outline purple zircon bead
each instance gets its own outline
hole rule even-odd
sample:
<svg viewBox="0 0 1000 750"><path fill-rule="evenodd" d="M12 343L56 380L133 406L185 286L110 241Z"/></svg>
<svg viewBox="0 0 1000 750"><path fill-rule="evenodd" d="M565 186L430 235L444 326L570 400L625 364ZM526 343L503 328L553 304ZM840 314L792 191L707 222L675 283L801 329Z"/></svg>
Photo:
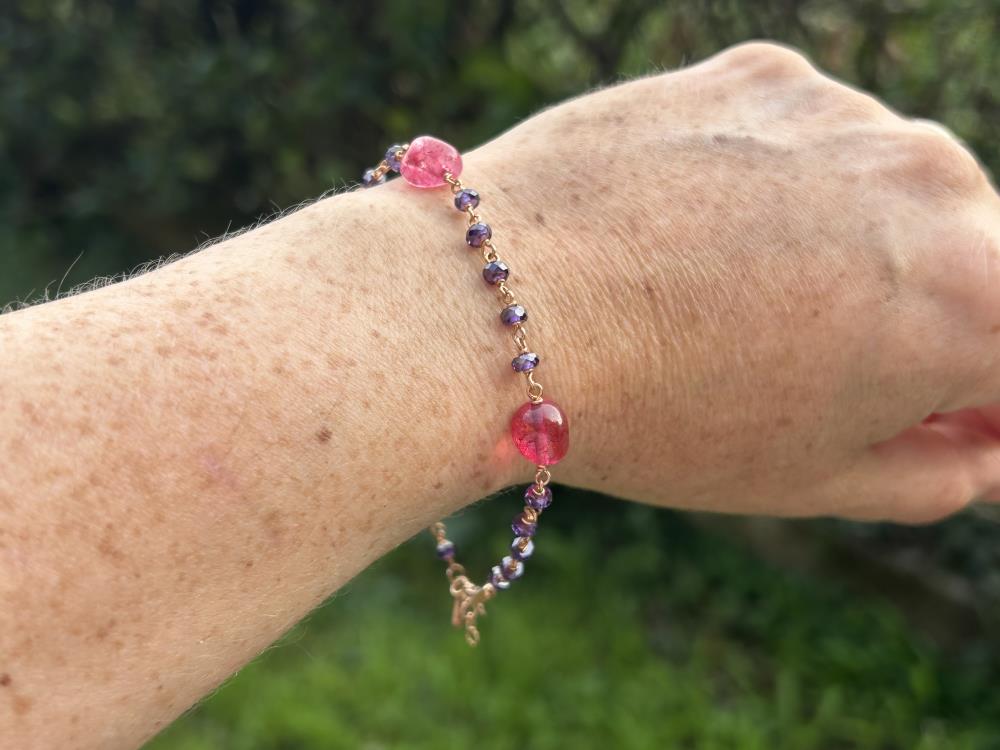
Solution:
<svg viewBox="0 0 1000 750"><path fill-rule="evenodd" d="M524 519L523 515L519 514L513 519L511 527L515 535L522 537L533 537L537 528L537 523L528 521Z"/></svg>
<svg viewBox="0 0 1000 750"><path fill-rule="evenodd" d="M534 369L539 363L539 358L537 354L532 352L528 352L517 356L512 361L512 368L517 372L527 372Z"/></svg>
<svg viewBox="0 0 1000 750"><path fill-rule="evenodd" d="M547 508L551 504L552 498L552 494L550 488L546 486L540 495L535 492L535 485L529 485L524 494L524 501L527 506L537 511L541 511Z"/></svg>
<svg viewBox="0 0 1000 750"><path fill-rule="evenodd" d="M503 323L508 326L518 324L524 322L527 318L527 313L525 308L518 304L514 304L504 307L501 311L500 316Z"/></svg>
<svg viewBox="0 0 1000 750"><path fill-rule="evenodd" d="M481 247L492 235L491 227L486 223L478 222L471 225L467 231L466 238L467 244L473 247Z"/></svg>
<svg viewBox="0 0 1000 750"><path fill-rule="evenodd" d="M519 560L517 560L511 556L505 556L500 563L505 577L508 581L512 581L516 580L522 576L524 572L524 564Z"/></svg>
<svg viewBox="0 0 1000 750"><path fill-rule="evenodd" d="M506 578L500 565L494 565L491 570L490 576L489 580L497 590L507 590L510 586L510 581Z"/></svg>
<svg viewBox="0 0 1000 750"><path fill-rule="evenodd" d="M516 537L511 544L511 555L518 560L526 560L533 554L534 546L533 540L529 537ZM520 546L524 541L524 547Z"/></svg>
<svg viewBox="0 0 1000 750"><path fill-rule="evenodd" d="M385 177L383 174L377 178L375 176L375 172L373 169L369 169L364 172L362 179L362 183L366 188L381 184L385 182Z"/></svg>
<svg viewBox="0 0 1000 750"><path fill-rule="evenodd" d="M480 202L480 197L477 191L470 189L461 189L455 196L454 203L457 209L461 211L465 211L469 208L476 208Z"/></svg>
<svg viewBox="0 0 1000 750"><path fill-rule="evenodd" d="M500 260L496 260L486 264L483 269L483 277L486 282L494 285L506 280L509 276L510 270L506 263Z"/></svg>
<svg viewBox="0 0 1000 750"><path fill-rule="evenodd" d="M436 553L437 557L444 560L451 560L455 554L455 547L454 543L448 540L444 540L436 546Z"/></svg>
<svg viewBox="0 0 1000 750"><path fill-rule="evenodd" d="M388 165L393 171L398 172L400 171L401 159L399 155L403 150L402 144L393 144L386 152L384 158Z"/></svg>

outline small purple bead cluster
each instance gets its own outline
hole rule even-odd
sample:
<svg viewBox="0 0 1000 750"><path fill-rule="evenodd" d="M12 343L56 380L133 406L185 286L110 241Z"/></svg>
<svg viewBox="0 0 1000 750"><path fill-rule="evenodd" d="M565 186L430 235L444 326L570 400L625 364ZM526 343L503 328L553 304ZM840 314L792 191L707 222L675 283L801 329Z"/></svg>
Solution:
<svg viewBox="0 0 1000 750"><path fill-rule="evenodd" d="M482 273L484 279L488 284L497 285L507 280L510 274L510 268L504 261L498 259L487 262L484 266ZM480 248L492 238L492 229L489 224L479 221L470 225L466 233L466 243L471 247ZM479 192L469 188L463 188L455 194L454 204L457 210L466 212L479 206L480 200ZM523 323L527 320L527 310L519 304L511 304L502 309L500 315L503 325L514 326ZM534 369L540 362L537 353L527 352L512 359L512 369L516 372L527 372Z"/></svg>
<svg viewBox="0 0 1000 750"><path fill-rule="evenodd" d="M492 567L488 580L498 590L505 590L524 573L524 561L531 557L534 551L534 543L533 539L537 529L538 518L542 511L549 507L552 501L552 492L548 486L543 487L541 494L537 490L537 486L533 484L528 486L524 493L525 508L512 521L511 527L515 536L510 546L510 554L503 557L500 563ZM436 547L437 557L450 563L455 559L456 547L452 541L443 538Z"/></svg>
<svg viewBox="0 0 1000 750"><path fill-rule="evenodd" d="M490 285L498 285L507 280L510 274L510 268L503 260L497 259L486 262L482 272L484 280ZM466 242L470 247L481 248L492 239L492 229L489 224L475 220L468 228L466 234ZM462 188L455 193L454 204L457 210L469 213L479 206L480 196L476 189ZM501 310L500 317L504 325L513 326L523 323L527 320L527 312L524 307L518 304L511 304ZM511 363L512 369L519 373L529 372L537 367L540 361L539 356L533 352L526 352L515 357ZM387 149L384 158L385 165L391 172L400 172L401 156L405 150L402 144L394 144ZM363 174L362 182L366 188L385 182L385 173L381 170L369 169Z"/></svg>
<svg viewBox="0 0 1000 750"><path fill-rule="evenodd" d="M504 590L510 587L511 583L521 577L524 571L524 561L533 555L534 547L533 538L537 529L537 519L541 512L551 504L552 494L549 487L545 486L540 494L536 491L536 485L532 484L524 492L525 509L513 519L511 527L515 537L510 546L510 554L502 558L500 564L494 565L490 573L489 580L497 590Z"/></svg>
<svg viewBox="0 0 1000 750"><path fill-rule="evenodd" d="M389 170L399 173L401 165L401 154L405 152L403 144L393 144L385 153L384 160ZM386 173L381 169L370 169L365 170L362 176L362 184L367 188L384 183L386 180Z"/></svg>

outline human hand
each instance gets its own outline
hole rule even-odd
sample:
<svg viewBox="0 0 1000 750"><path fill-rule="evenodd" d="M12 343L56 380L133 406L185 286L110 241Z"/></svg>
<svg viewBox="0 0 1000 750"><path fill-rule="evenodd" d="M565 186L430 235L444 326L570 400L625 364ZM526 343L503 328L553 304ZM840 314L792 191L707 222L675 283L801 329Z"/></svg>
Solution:
<svg viewBox="0 0 1000 750"><path fill-rule="evenodd" d="M547 393L570 410L574 445L557 478L624 497L696 509L924 521L958 510L976 496L1000 498L1000 374L995 366L1000 339L1000 201L974 157L941 127L899 116L871 97L827 78L791 49L760 43L739 46L686 70L625 83L550 108L469 155L465 181L481 188L501 253L514 267L513 281L533 313L532 338L555 365L538 371Z"/></svg>

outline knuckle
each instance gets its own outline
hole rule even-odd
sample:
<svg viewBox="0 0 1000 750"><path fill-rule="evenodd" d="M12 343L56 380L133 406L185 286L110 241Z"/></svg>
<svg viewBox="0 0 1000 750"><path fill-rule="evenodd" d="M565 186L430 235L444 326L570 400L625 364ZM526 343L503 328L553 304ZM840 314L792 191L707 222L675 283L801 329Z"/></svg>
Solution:
<svg viewBox="0 0 1000 750"><path fill-rule="evenodd" d="M763 80L771 80L816 74L816 70L803 54L791 48L769 42L751 41L730 48L718 55L718 61L728 67L737 69L756 79Z"/></svg>
<svg viewBox="0 0 1000 750"><path fill-rule="evenodd" d="M982 186L985 182L985 175L975 158L963 145L942 126L920 123L913 125L904 142L904 173L915 182L948 190L963 191Z"/></svg>
<svg viewBox="0 0 1000 750"><path fill-rule="evenodd" d="M828 118L848 118L853 120L876 121L895 116L893 112L878 99L873 96L827 77L823 76L823 82L820 84L829 103L823 114Z"/></svg>
<svg viewBox="0 0 1000 750"><path fill-rule="evenodd" d="M923 507L914 509L909 521L916 523L934 522L957 513L971 502L974 493L968 483L960 477L954 477L943 481L931 490L926 499Z"/></svg>
<svg viewBox="0 0 1000 750"><path fill-rule="evenodd" d="M931 260L920 265L916 279L934 308L940 310L940 318L954 347L965 341L971 343L970 359L992 369L992 359L979 356L982 336L996 331L1000 320L1000 300L994 292L1000 282L1000 240L995 233L975 220L961 218L949 219L930 230L932 243Z"/></svg>

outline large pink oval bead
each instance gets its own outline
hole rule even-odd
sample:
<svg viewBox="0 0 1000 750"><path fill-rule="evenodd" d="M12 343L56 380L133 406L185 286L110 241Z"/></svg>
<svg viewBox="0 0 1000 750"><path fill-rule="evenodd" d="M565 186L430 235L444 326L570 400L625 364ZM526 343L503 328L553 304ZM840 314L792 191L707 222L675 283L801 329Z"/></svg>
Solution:
<svg viewBox="0 0 1000 750"><path fill-rule="evenodd" d="M445 185L444 173L449 172L453 178L458 178L462 170L462 161L460 153L448 143L430 136L419 136L412 141L405 152L400 165L400 174L410 184L419 188L431 188Z"/></svg>
<svg viewBox="0 0 1000 750"><path fill-rule="evenodd" d="M528 460L537 465L551 466L564 458L568 450L569 440L568 419L562 411L555 403L546 400L539 403L526 403L517 410L511 419L511 434L514 442L519 450Z"/></svg>

